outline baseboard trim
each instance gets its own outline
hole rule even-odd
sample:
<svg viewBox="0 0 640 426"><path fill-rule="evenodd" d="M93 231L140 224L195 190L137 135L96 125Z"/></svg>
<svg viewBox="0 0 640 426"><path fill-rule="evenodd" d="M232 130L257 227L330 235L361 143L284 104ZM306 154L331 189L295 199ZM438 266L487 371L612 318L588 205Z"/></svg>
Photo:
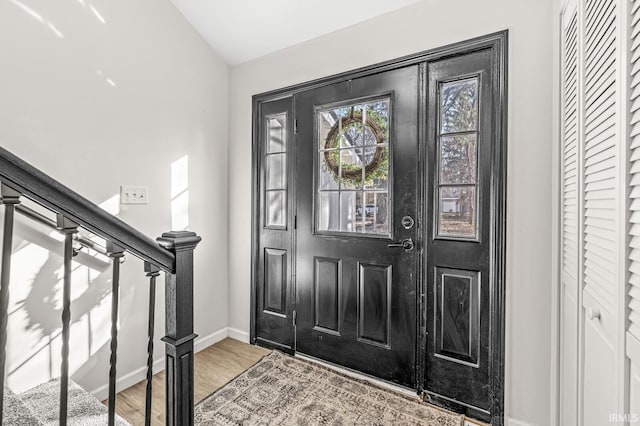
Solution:
<svg viewBox="0 0 640 426"><path fill-rule="evenodd" d="M248 344L250 339L250 335L246 332L241 330L230 327L228 327L228 337Z"/></svg>
<svg viewBox="0 0 640 426"><path fill-rule="evenodd" d="M539 426L537 425L512 418L506 418L506 426Z"/></svg>
<svg viewBox="0 0 640 426"><path fill-rule="evenodd" d="M230 329L227 327L205 336L196 338L194 345L194 352L198 352L222 340L228 336L237 340L242 340L236 337L231 336ZM146 366L137 369L117 379L116 384L116 391L119 392L128 388L146 379ZM108 383L89 392L101 401L108 399ZM165 366L165 360L163 356L161 359L154 360L153 367L154 374L164 370ZM239 335L243 332L234 329L234 335ZM248 336L246 341L248 344Z"/></svg>
<svg viewBox="0 0 640 426"><path fill-rule="evenodd" d="M194 350L196 353L202 350L207 348L212 345L219 342L225 338L229 336L228 329L226 327L222 329L208 335L209 336L200 337L196 338L194 345Z"/></svg>
<svg viewBox="0 0 640 426"><path fill-rule="evenodd" d="M116 380L116 392L119 392L132 386L146 379L146 366L137 369ZM90 391L98 400L103 401L107 399L109 394L108 387L108 383L101 386L94 390ZM164 370L164 358L154 360L153 369L154 374Z"/></svg>

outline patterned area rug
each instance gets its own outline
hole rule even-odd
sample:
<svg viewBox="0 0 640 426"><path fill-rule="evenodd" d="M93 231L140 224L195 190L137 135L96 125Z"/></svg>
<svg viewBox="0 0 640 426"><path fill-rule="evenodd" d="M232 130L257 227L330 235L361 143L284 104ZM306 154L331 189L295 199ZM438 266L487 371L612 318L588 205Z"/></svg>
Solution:
<svg viewBox="0 0 640 426"><path fill-rule="evenodd" d="M200 425L394 425L459 426L463 425L463 417L446 412L427 404L381 388L366 382L345 376L319 365L299 359L274 351L251 368L205 399L195 407L195 424Z"/></svg>

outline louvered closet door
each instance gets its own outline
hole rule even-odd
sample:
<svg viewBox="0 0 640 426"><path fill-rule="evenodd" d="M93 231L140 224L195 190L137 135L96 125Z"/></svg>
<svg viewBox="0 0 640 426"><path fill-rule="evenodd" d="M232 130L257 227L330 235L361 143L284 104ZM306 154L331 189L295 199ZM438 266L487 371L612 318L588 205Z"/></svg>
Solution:
<svg viewBox="0 0 640 426"><path fill-rule="evenodd" d="M630 157L629 172L630 192L629 263L628 309L629 313L626 338L627 344L627 353L630 365L630 385L628 398L630 413L640 413L640 0L631 0L630 5L630 76L629 80L630 88Z"/></svg>
<svg viewBox="0 0 640 426"><path fill-rule="evenodd" d="M562 234L562 274L561 281L562 285L561 300L562 308L561 340L562 344L561 371L561 417L563 426L577 425L578 395L578 342L579 296L579 214L579 158L578 139L580 134L578 124L578 27L576 2L571 2L563 13L562 38L562 114L563 119L561 160L562 166L561 177L562 215L561 220Z"/></svg>
<svg viewBox="0 0 640 426"><path fill-rule="evenodd" d="M619 152L622 148L619 126L618 37L619 16L617 0L586 0L584 4L583 37L584 60L583 98L584 118L584 142L582 147L583 235L583 293L582 297L583 317L583 338L582 419L579 423L586 426L601 426L609 423L609 413L618 413L616 384L617 346L617 307L618 293L622 280L618 273L618 266L622 260L618 250L620 205Z"/></svg>

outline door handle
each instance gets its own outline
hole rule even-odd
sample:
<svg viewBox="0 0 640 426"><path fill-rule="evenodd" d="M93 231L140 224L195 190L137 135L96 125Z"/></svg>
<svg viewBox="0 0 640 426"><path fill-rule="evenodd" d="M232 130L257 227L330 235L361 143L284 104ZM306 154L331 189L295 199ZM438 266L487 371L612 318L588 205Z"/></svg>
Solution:
<svg viewBox="0 0 640 426"><path fill-rule="evenodd" d="M587 310L587 317L591 320L600 320L601 316L600 310L597 308L592 308L590 305Z"/></svg>
<svg viewBox="0 0 640 426"><path fill-rule="evenodd" d="M411 251L414 247L414 243L411 238L406 238L399 242L395 243L388 244L389 249L390 248L401 248L405 250L406 251Z"/></svg>

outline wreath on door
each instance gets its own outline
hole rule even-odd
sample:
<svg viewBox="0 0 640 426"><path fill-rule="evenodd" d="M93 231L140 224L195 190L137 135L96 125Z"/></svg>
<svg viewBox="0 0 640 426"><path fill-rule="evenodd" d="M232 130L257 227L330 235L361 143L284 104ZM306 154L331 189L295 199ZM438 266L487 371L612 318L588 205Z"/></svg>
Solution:
<svg viewBox="0 0 640 426"><path fill-rule="evenodd" d="M325 150L324 157L327 166L337 183L340 178L340 150L334 149L340 147L341 135L353 128L364 126L363 131L369 131L375 140L376 145L368 144L357 145L354 147L363 148L362 164L364 165L364 174L365 184L371 183L378 178L386 178L388 174L388 165L387 146L383 145L387 135L386 125L383 119L373 112L368 112L364 121L362 112L353 112L349 116L343 117L334 124L327 135L324 146ZM359 184L362 180L362 167L357 165L346 165L342 164L342 181L346 183ZM366 151L367 147L371 148L376 147L371 161L366 162Z"/></svg>

